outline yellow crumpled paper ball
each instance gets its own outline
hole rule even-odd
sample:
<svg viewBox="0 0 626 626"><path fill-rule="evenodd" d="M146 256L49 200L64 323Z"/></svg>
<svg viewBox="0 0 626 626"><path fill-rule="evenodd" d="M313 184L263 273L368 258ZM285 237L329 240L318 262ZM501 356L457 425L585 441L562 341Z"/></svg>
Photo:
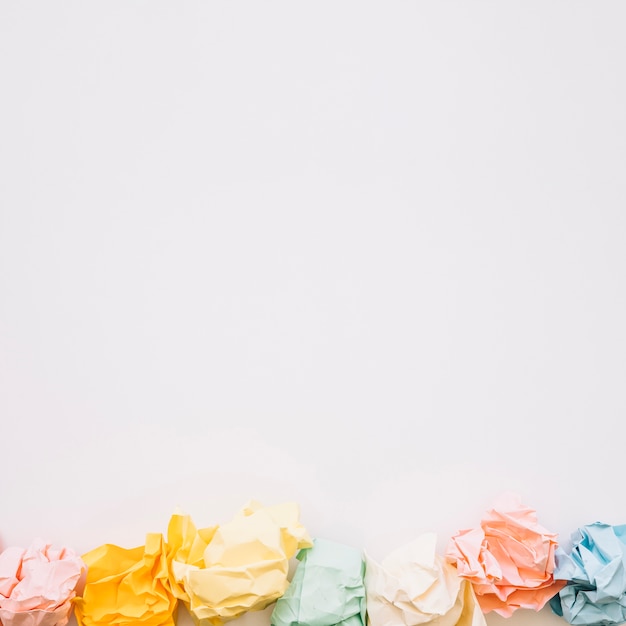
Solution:
<svg viewBox="0 0 626 626"><path fill-rule="evenodd" d="M146 538L146 545L128 549L109 544L103 545L81 556L88 567L87 577L83 595L75 600L75 612L79 626L173 626L177 600L170 587L166 548L163 536L159 533L149 533Z"/></svg>
<svg viewBox="0 0 626 626"><path fill-rule="evenodd" d="M261 610L283 595L288 585L289 560L299 549L311 547L312 543L305 529L299 522L299 508L294 502L268 507L252 501L229 523L204 529L197 529L188 515L177 513L172 516L168 529L169 556L173 590L177 597L184 601L198 626L221 626L224 621L235 618L248 611Z"/></svg>

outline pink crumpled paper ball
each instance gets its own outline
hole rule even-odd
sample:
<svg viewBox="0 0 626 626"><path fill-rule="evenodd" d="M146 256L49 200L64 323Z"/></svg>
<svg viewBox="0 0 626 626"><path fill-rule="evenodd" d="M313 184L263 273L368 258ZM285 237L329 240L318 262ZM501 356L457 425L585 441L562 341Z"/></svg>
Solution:
<svg viewBox="0 0 626 626"><path fill-rule="evenodd" d="M68 623L72 608L72 600L76 594L76 588L86 568L82 560L72 550L65 548L57 548L40 540L35 540L28 549L9 547L0 554L0 620L4 626L64 626Z"/></svg>
<svg viewBox="0 0 626 626"><path fill-rule="evenodd" d="M486 513L478 528L459 531L450 541L446 555L447 559L457 567L458 574L472 583L479 603L484 613L494 611L504 617L510 617L519 607L539 611L565 584L561 581L554 581L555 555L558 534L550 532L538 524L535 510L523 505L519 496L509 493L498 500L492 509Z"/></svg>

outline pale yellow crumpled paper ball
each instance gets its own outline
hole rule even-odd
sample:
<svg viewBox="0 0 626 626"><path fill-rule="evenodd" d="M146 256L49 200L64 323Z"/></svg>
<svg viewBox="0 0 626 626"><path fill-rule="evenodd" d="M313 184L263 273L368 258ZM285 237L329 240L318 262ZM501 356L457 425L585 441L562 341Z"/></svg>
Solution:
<svg viewBox="0 0 626 626"><path fill-rule="evenodd" d="M294 502L268 507L253 501L228 523L198 530L188 515L176 513L172 516L168 529L169 565L172 589L175 595L185 603L195 621L201 626L220 626L224 621L235 618L248 611L261 610L283 595L288 585L289 560L301 548L311 547L312 543L305 529L299 522L299 508Z"/></svg>

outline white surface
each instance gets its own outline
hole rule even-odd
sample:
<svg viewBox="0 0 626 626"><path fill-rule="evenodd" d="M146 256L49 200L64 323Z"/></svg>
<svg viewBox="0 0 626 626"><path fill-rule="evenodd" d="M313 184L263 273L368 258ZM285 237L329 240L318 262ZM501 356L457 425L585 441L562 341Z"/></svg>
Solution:
<svg viewBox="0 0 626 626"><path fill-rule="evenodd" d="M352 543L380 556L425 529L439 531L441 547L456 528L471 526L502 489L516 490L539 511L541 522L565 536L591 521L626 522L623 478L626 357L626 230L625 3L613 2L172 2L32 2L0 2L0 369L2 539L5 546L44 536L84 551L106 541L136 546L147 531L164 531L173 506L180 505L202 525L229 518L251 496L268 503L296 499L310 533ZM562 622L546 613L518 613L510 626ZM243 622L266 625L267 619L254 614Z"/></svg>

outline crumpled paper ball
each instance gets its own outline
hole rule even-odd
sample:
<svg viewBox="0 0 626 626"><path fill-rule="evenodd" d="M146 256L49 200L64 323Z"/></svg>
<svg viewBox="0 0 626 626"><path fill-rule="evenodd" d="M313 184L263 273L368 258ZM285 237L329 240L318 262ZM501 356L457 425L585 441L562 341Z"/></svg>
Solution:
<svg viewBox="0 0 626 626"><path fill-rule="evenodd" d="M365 583L367 595L367 610L371 626L415 626L419 624L431 624L439 626L486 626L485 618L477 603L471 584L459 577L456 568L436 553L436 534L426 533L414 541L388 555L380 564L366 555L366 566Z"/></svg>
<svg viewBox="0 0 626 626"><path fill-rule="evenodd" d="M297 556L300 563L286 592L277 602L271 617L271 626L365 626L366 602L363 578L365 567L361 551L351 547L321 539L314 539L314 546L300 551Z"/></svg>
<svg viewBox="0 0 626 626"><path fill-rule="evenodd" d="M572 537L573 546L567 552L561 548L557 549L555 578L567 580L567 584L550 602L553 611L567 620L570 624L578 626L607 626L626 622L626 525L614 526L597 522L578 529Z"/></svg>
<svg viewBox="0 0 626 626"><path fill-rule="evenodd" d="M7 549L0 554L0 620L4 626L64 626L68 623L77 586L85 569L85 564L72 550L63 547L57 548L37 538L28 549L13 547Z"/></svg>
<svg viewBox="0 0 626 626"><path fill-rule="evenodd" d="M292 502L267 508L253 501L228 523L214 527L197 530L189 516L176 513L168 526L168 542L171 551L170 564L173 592L185 603L196 623L202 626L220 626L224 621L235 618L248 611L261 610L283 595L288 585L289 560L299 549L313 546L305 529L300 523L298 506Z"/></svg>
<svg viewBox="0 0 626 626"><path fill-rule="evenodd" d="M459 575L472 583L483 612L493 611L508 618L519 608L539 610L564 586L563 582L554 580L555 552L557 545L557 534L548 531L538 524L535 510L523 505L519 496L508 494L500 499L481 521L479 528L459 531L451 540L446 555L449 561L456 565Z"/></svg>
<svg viewBox="0 0 626 626"><path fill-rule="evenodd" d="M173 626L177 600L171 591L168 572L166 547L163 536L159 533L151 533L146 536L146 545L131 549L127 549L106 543L82 556L88 567L86 583L83 595L75 600L77 622L82 626Z"/></svg>

